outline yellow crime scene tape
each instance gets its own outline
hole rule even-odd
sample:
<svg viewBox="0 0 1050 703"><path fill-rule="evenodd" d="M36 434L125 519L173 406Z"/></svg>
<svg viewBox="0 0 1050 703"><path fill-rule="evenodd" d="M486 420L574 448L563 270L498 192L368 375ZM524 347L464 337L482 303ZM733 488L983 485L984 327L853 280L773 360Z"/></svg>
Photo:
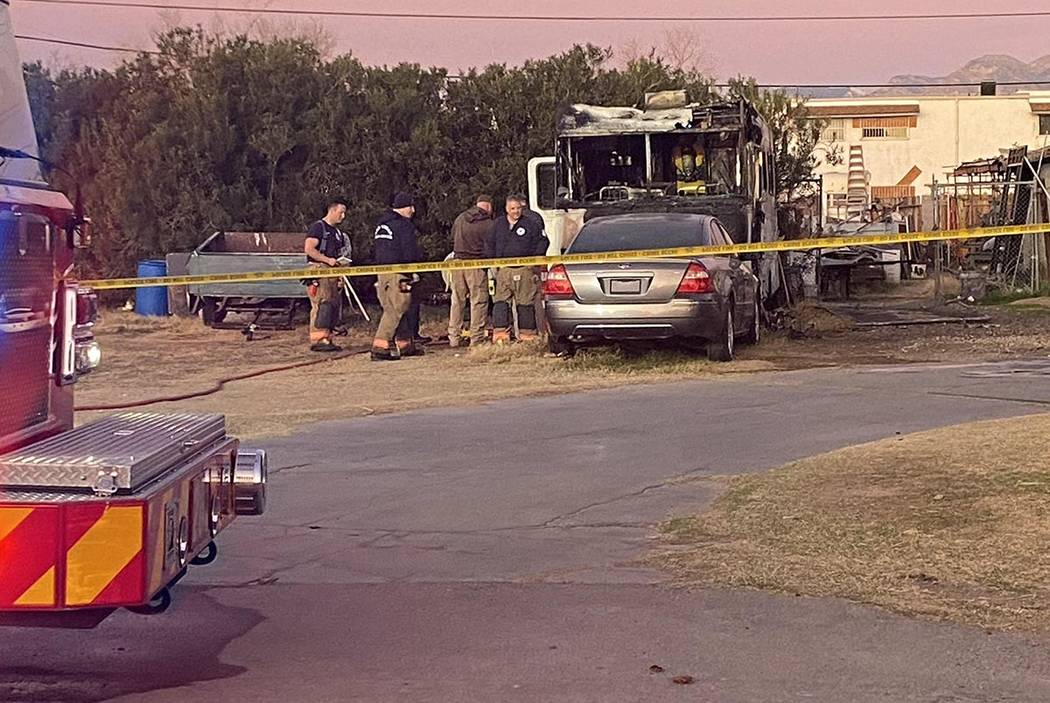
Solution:
<svg viewBox="0 0 1050 703"><path fill-rule="evenodd" d="M877 246L1043 233L1050 232L1050 223L890 234L854 235L740 244L685 247L494 259L450 260L409 264L352 266L327 268L308 268L274 271L184 275L159 277L86 280L79 284L98 290L128 289L159 286L189 286L203 284L227 284L269 281L368 276L392 273L408 274L444 271L567 264L603 263L626 260L690 257L827 249L860 246Z"/></svg>

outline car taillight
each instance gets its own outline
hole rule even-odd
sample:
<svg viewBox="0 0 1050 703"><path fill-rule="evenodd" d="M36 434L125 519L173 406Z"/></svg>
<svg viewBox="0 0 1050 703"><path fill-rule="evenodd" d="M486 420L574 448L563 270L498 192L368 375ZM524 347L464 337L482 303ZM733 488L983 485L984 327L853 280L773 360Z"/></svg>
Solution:
<svg viewBox="0 0 1050 703"><path fill-rule="evenodd" d="M547 272L543 287L543 292L546 297L551 298L570 298L575 296L575 292L564 265L559 264L554 266Z"/></svg>
<svg viewBox="0 0 1050 703"><path fill-rule="evenodd" d="M713 283L706 268L701 264L697 262L691 262L688 266L682 280L679 285L676 294L679 295L688 295L708 293L713 292L714 288Z"/></svg>
<svg viewBox="0 0 1050 703"><path fill-rule="evenodd" d="M78 327L92 325L97 321L98 313L98 295L89 289L82 288L77 290L76 309L76 323Z"/></svg>

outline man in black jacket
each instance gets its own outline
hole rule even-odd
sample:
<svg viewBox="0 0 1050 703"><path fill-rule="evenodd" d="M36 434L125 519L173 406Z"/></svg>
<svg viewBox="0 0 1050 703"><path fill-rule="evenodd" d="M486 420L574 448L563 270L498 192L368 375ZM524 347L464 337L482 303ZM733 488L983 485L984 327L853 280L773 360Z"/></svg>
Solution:
<svg viewBox="0 0 1050 703"><path fill-rule="evenodd" d="M493 312L493 342L498 344L510 342L511 320L510 303L514 304L517 310L519 339L523 341L536 338L537 328L534 301L537 294L539 277L534 267L512 267L499 268L496 273ZM523 195L517 194L506 198L506 215L496 218L486 249L486 258L507 258L541 256L545 255L549 243L540 217L524 217L527 198Z"/></svg>
<svg viewBox="0 0 1050 703"><path fill-rule="evenodd" d="M395 360L405 356L422 355L423 349L413 344L413 331L406 315L412 303L411 287L419 278L406 274L390 273L378 275L377 292L383 311L372 346L371 354L374 361ZM380 218L374 233L374 255L377 264L400 264L417 262L419 257L416 228L411 219L415 213L414 200L409 193L399 192L395 197L391 209Z"/></svg>

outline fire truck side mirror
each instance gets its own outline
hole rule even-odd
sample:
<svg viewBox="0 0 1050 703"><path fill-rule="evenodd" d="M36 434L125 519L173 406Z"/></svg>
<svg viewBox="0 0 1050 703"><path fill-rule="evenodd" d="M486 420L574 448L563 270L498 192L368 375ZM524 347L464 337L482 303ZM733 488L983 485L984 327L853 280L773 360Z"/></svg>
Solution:
<svg viewBox="0 0 1050 703"><path fill-rule="evenodd" d="M71 228L71 238L70 247L81 249L90 247L92 236L92 224L90 218L82 218Z"/></svg>

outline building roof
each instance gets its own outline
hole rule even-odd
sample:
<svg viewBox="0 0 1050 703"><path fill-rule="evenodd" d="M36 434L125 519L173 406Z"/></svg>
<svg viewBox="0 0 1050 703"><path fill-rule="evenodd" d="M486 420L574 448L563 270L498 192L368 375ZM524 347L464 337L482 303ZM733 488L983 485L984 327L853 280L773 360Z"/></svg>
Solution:
<svg viewBox="0 0 1050 703"><path fill-rule="evenodd" d="M918 103L876 104L850 104L830 105L816 104L812 102L806 105L807 113L813 117L840 117L903 116L917 114L921 111Z"/></svg>
<svg viewBox="0 0 1050 703"><path fill-rule="evenodd" d="M879 96L867 97L818 99L810 100L806 103L807 114L814 118L847 117L884 117L920 114L922 103L945 101L1027 101L1033 113L1050 114L1050 91L1030 91L1003 95L981 96L977 95L955 96L938 95L934 96L912 95L896 97Z"/></svg>

